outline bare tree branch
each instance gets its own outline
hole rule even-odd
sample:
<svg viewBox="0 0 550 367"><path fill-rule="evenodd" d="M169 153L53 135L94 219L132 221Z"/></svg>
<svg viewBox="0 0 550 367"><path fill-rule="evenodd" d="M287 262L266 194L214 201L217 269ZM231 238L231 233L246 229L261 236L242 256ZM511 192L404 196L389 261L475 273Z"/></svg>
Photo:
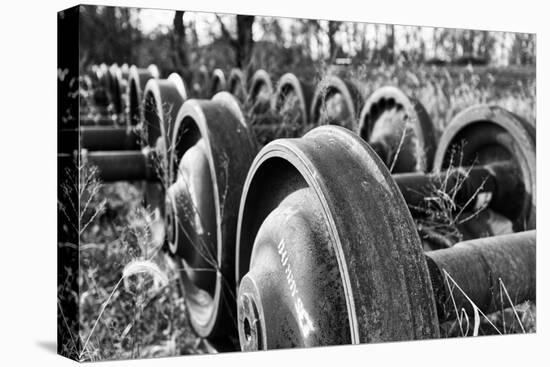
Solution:
<svg viewBox="0 0 550 367"><path fill-rule="evenodd" d="M233 47L238 47L237 40L234 39L229 32L220 16L216 14L217 19L220 25L222 34L224 39Z"/></svg>

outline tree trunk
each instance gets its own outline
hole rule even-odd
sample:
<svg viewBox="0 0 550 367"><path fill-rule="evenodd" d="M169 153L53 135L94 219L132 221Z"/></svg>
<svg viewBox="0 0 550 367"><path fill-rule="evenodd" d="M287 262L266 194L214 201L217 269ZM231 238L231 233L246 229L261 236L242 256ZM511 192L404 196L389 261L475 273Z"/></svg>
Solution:
<svg viewBox="0 0 550 367"><path fill-rule="evenodd" d="M466 56L473 56L474 52L474 43L475 31L471 30L467 31L464 31L462 40L463 48L463 55Z"/></svg>
<svg viewBox="0 0 550 367"><path fill-rule="evenodd" d="M458 35L458 30L456 29L454 29L452 35L452 55L451 60L456 60L458 57L458 40L459 42Z"/></svg>
<svg viewBox="0 0 550 367"><path fill-rule="evenodd" d="M173 56L173 60L175 69L179 71L185 81L189 84L191 76L189 70L189 63L186 40L186 29L183 20L184 11L176 11L173 20L173 34L172 38Z"/></svg>
<svg viewBox="0 0 550 367"><path fill-rule="evenodd" d="M420 44L419 47L419 57L418 62L425 62L426 60L426 46L423 34L422 33L422 27L417 27L416 29L419 39Z"/></svg>
<svg viewBox="0 0 550 367"><path fill-rule="evenodd" d="M254 21L255 17L246 15L237 15L237 45L236 49L237 59L237 66L240 68L246 67L249 63L251 58L254 44L253 37L252 28Z"/></svg>
<svg viewBox="0 0 550 367"><path fill-rule="evenodd" d="M338 46L336 41L335 39L335 35L338 30L340 26L340 22L333 21L329 21L328 26L329 48L329 53L331 62L332 61L336 58L338 50Z"/></svg>
<svg viewBox="0 0 550 367"><path fill-rule="evenodd" d="M389 23L386 27L386 55L385 59L386 63L390 65L394 63L395 59L395 42L394 25Z"/></svg>

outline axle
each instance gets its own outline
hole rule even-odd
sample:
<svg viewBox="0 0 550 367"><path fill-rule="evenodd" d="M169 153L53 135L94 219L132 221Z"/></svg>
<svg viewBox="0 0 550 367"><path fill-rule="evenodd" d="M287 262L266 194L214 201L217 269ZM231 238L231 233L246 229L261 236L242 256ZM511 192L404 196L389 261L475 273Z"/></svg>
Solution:
<svg viewBox="0 0 550 367"><path fill-rule="evenodd" d="M152 150L146 149L139 151L98 152L88 152L84 150L82 153L82 161L89 164L97 167L99 171L99 177L106 182L143 180L146 181L158 181L160 178L156 168L156 156Z"/></svg>
<svg viewBox="0 0 550 367"><path fill-rule="evenodd" d="M472 316L473 303L484 313L489 313L530 300L536 300L536 230L524 232L485 238L461 242L448 249L427 252L426 257L440 323L457 317L457 311L464 309ZM511 305L508 300L505 291L510 297Z"/></svg>
<svg viewBox="0 0 550 367"><path fill-rule="evenodd" d="M82 127L78 129L66 129L60 130L60 139L71 141L77 141L80 137L80 144L81 148L91 151L103 150L107 151L118 150L137 150L140 148L139 143L139 135L135 128L119 127L89 126Z"/></svg>
<svg viewBox="0 0 550 367"><path fill-rule="evenodd" d="M101 126L112 126L116 124L117 123L117 119L107 115L101 115L98 117L93 117L81 116L79 120L81 126L92 126L96 125Z"/></svg>
<svg viewBox="0 0 550 367"><path fill-rule="evenodd" d="M523 194L521 180L512 163L506 162L500 162L486 165L453 168L437 173L404 173L392 175L409 207L413 209L418 208L437 191L448 196L460 208L465 206L472 207L476 205L477 197L487 196L489 207L503 207L510 198L517 197Z"/></svg>

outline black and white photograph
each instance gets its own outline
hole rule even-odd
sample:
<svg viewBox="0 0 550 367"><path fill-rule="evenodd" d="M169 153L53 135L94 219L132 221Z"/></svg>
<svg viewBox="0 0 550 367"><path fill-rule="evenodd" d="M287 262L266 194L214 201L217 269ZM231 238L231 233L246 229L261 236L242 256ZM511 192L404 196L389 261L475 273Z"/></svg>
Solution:
<svg viewBox="0 0 550 367"><path fill-rule="evenodd" d="M17 84L4 87L7 132L2 193L8 202L1 217L6 229L0 328L8 365L101 362L109 365L175 365L336 365L540 365L547 329L544 215L544 120L547 32L541 32L540 9L532 8L533 26L524 17L526 4L517 4L517 14L500 13L498 1L489 5L468 1L431 6L378 3L371 17L368 3L348 8L346 4L272 4L259 8L238 3L214 6L206 4L146 1L87 4L60 2L42 7L20 4L7 10L2 32L6 37L3 73ZM456 12L457 21L437 15Z"/></svg>
<svg viewBox="0 0 550 367"><path fill-rule="evenodd" d="M534 34L169 10L83 5L59 12L58 102L64 105L58 111L58 354L80 361L144 358L238 351L248 351L536 332L536 38Z"/></svg>

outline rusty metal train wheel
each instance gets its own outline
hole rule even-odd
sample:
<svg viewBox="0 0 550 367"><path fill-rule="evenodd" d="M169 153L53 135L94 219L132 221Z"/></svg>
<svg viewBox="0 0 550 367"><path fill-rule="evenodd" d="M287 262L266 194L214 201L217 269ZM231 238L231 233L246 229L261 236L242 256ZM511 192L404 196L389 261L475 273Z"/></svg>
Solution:
<svg viewBox="0 0 550 367"><path fill-rule="evenodd" d="M120 114L123 113L123 102L122 97L123 99L122 92L123 84L122 75L121 71L117 64L113 64L109 69L111 87L110 85L110 99L116 114Z"/></svg>
<svg viewBox="0 0 550 367"><path fill-rule="evenodd" d="M367 100L360 114L358 130L359 135L374 148L388 167L393 167L392 173L409 172L417 171L426 172L431 170L437 144L436 137L436 129L427 112L420 102L409 97L398 88L391 86L386 86L376 90Z"/></svg>
<svg viewBox="0 0 550 367"><path fill-rule="evenodd" d="M128 114L128 124L131 126L135 126L139 124L142 113L141 109L141 105L143 97L143 92L147 83L150 79L158 79L158 69L154 68L152 70L146 69L140 69L135 66L130 67L128 83L128 98L127 98L129 106Z"/></svg>
<svg viewBox="0 0 550 367"><path fill-rule="evenodd" d="M123 112L127 118L128 114L128 85L130 68L127 63L125 63L120 67L121 85L121 96Z"/></svg>
<svg viewBox="0 0 550 367"><path fill-rule="evenodd" d="M178 111L187 98L187 94L182 79L177 74L173 73L166 79L150 79L147 83L143 93L141 126L142 138L141 144L144 149L151 149L154 153L155 160L154 165L160 180L152 182L146 182L144 189L144 200L151 209L160 209L160 215L164 214L165 196L165 188L170 179L170 170L168 158L169 147Z"/></svg>
<svg viewBox="0 0 550 367"><path fill-rule="evenodd" d="M100 71L101 75L100 82L100 86L104 91L106 96L107 102L107 106L105 107L109 107L109 105L113 103L112 99L113 95L112 96L113 81L112 77L113 77L109 66L108 66L104 63L103 62L100 66Z"/></svg>
<svg viewBox="0 0 550 367"><path fill-rule="evenodd" d="M402 195L382 162L371 148L357 135L341 127L325 126L312 130L301 139L280 139L265 146L255 158L246 180L240 205L237 231L236 276L238 298L239 336L242 349L247 350L405 340L437 337L439 332L429 275L418 235Z"/></svg>
<svg viewBox="0 0 550 367"><path fill-rule="evenodd" d="M273 93L273 87L270 75L264 69L260 69L255 72L250 81L250 84L248 92L248 99L247 103L252 109L252 114L260 114L268 112L271 106L271 100Z"/></svg>
<svg viewBox="0 0 550 367"><path fill-rule="evenodd" d="M98 109L101 115L107 112L110 100L109 101L110 95L109 91L111 82L110 81L110 75L109 70L106 64L102 63L94 69L95 80L94 87L94 101L97 109Z"/></svg>
<svg viewBox="0 0 550 367"><path fill-rule="evenodd" d="M160 78L160 71L158 67L154 64L150 64L147 68L147 71L151 74L153 78L158 79Z"/></svg>
<svg viewBox="0 0 550 367"><path fill-rule="evenodd" d="M99 66L95 64L91 65L89 73L92 84L93 87L99 83Z"/></svg>
<svg viewBox="0 0 550 367"><path fill-rule="evenodd" d="M342 79L337 76L331 75L323 79L318 85L315 91L312 101L310 114L311 122L316 125L323 125L327 124L343 126L353 131L357 131L357 117L362 104L362 98L357 88L350 82Z"/></svg>
<svg viewBox="0 0 550 367"><path fill-rule="evenodd" d="M289 109L298 110L298 115L291 120L297 120L300 126L305 127L309 122L309 110L313 94L313 88L309 85L299 80L297 76L292 73L286 73L279 79L273 99L272 104L272 108L275 113L281 114L284 110Z"/></svg>
<svg viewBox="0 0 550 367"><path fill-rule="evenodd" d="M126 63L125 63L121 65L120 68L122 76L123 79L127 80L129 76L129 74L130 66Z"/></svg>
<svg viewBox="0 0 550 367"><path fill-rule="evenodd" d="M219 92L224 91L227 89L227 84L224 72L220 69L218 68L213 71L210 80L210 86L209 97L213 96Z"/></svg>
<svg viewBox="0 0 550 367"><path fill-rule="evenodd" d="M536 141L535 128L521 118L497 106L477 105L464 110L453 119L442 135L434 158L434 170L440 172L452 166L462 165L466 167L474 165L487 165L490 169L505 171L499 173L507 175L509 185L518 185L523 194L516 197L502 197L490 198L490 209L467 226L466 233L471 232L470 237L478 237L534 229L536 224Z"/></svg>
<svg viewBox="0 0 550 367"><path fill-rule="evenodd" d="M210 91L210 73L205 64L199 66L199 68L194 70L193 75L192 91L191 95L195 98L208 98Z"/></svg>
<svg viewBox="0 0 550 367"><path fill-rule="evenodd" d="M188 100L179 111L172 141L171 161L174 165L172 183L167 192L166 200L167 204L168 241L170 249L181 261L183 268L181 276L190 323L199 336L207 338L218 345L237 342L235 286L233 274L235 250L235 235L238 205L247 171L256 151L253 139L246 125L239 105L235 98L226 92L220 92L211 100Z"/></svg>
<svg viewBox="0 0 550 367"><path fill-rule="evenodd" d="M151 147L157 146L161 143L164 148L170 143L169 137L171 137L179 109L185 100L187 100L187 94L183 80L178 74L173 73L166 79L152 79L148 81L145 87L142 105L142 129L146 138L145 144ZM163 137L162 141L158 142L160 137Z"/></svg>
<svg viewBox="0 0 550 367"><path fill-rule="evenodd" d="M244 103L247 98L247 86L246 79L243 73L240 69L235 68L231 70L228 80L228 92L235 96L239 102Z"/></svg>

